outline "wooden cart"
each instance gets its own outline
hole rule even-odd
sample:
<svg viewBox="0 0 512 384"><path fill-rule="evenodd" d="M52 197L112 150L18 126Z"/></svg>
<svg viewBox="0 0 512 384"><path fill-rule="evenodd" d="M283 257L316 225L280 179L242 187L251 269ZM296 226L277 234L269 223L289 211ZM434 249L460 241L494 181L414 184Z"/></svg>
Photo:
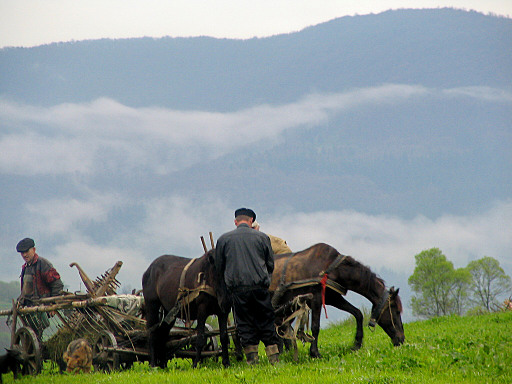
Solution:
<svg viewBox="0 0 512 384"><path fill-rule="evenodd" d="M136 361L146 361L149 357L147 342L148 338L145 319L143 317L143 298L140 294L120 295L116 293L119 283L115 278L123 263L118 261L114 266L93 282L77 263L72 263L70 267L76 266L87 291L86 293L68 293L61 296L40 299L29 307L21 307L14 302L12 309L0 311L0 316L7 316L11 329L11 348L22 352L22 374L39 374L45 360L53 361L63 368L62 355L69 343L78 338L86 338L93 348L93 364L96 370L110 371L129 367ZM174 327L169 334L168 347L176 357L191 358L196 354L194 349L196 333L193 327L182 324ZM209 357L221 355L217 339L219 332L208 325L207 343L202 354ZM234 334L234 327L230 327L229 331Z"/></svg>

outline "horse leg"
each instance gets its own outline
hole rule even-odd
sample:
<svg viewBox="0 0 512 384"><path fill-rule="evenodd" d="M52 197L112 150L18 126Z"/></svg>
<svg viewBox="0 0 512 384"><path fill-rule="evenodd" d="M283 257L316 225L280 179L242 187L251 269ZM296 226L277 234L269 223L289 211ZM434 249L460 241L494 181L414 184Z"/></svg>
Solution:
<svg viewBox="0 0 512 384"><path fill-rule="evenodd" d="M167 363L166 344L168 337L170 327L166 324L159 325L160 321L160 303L151 302L146 304L147 312L147 327L149 330L149 360L150 366L165 368Z"/></svg>
<svg viewBox="0 0 512 384"><path fill-rule="evenodd" d="M194 359L193 358L193 363L192 368L196 368L198 363L201 361L201 354L204 347L206 343L205 331L205 327L206 319L207 318L204 306L200 305L198 308L198 314L196 332L197 332L196 345L196 355Z"/></svg>
<svg viewBox="0 0 512 384"><path fill-rule="evenodd" d="M318 350L318 339L320 328L320 321L322 306L322 301L321 292L320 291L316 292L312 292L314 296L311 302L311 327L312 335L314 339L311 343L310 348L310 356L314 358L319 358L321 356Z"/></svg>
<svg viewBox="0 0 512 384"><path fill-rule="evenodd" d="M356 334L354 344L351 350L357 350L361 348L363 339L363 315L360 310L347 301L347 300L337 293L333 293L326 297L326 301L329 298L333 298L329 302L329 304L343 311L350 313L355 318L356 324Z"/></svg>
<svg viewBox="0 0 512 384"><path fill-rule="evenodd" d="M159 309L160 305L150 301L146 299L146 322L147 328L149 332L148 339L149 359L149 363L151 367L156 367L158 362L157 352L158 344L156 335L159 321Z"/></svg>
<svg viewBox="0 0 512 384"><path fill-rule="evenodd" d="M219 312L218 317L219 323L220 341L221 345L222 361L224 367L228 367L230 365L229 354L228 347L229 349L229 339L227 331L227 323L228 313L223 312Z"/></svg>

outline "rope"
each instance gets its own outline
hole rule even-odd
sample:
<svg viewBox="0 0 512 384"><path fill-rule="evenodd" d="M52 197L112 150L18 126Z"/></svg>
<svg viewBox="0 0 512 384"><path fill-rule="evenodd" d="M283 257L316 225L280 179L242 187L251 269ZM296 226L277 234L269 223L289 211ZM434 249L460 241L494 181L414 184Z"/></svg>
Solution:
<svg viewBox="0 0 512 384"><path fill-rule="evenodd" d="M326 272L320 281L320 282L322 289L322 306L323 306L326 318L327 319L328 317L326 309L325 301L325 297L326 285L328 279L328 275Z"/></svg>

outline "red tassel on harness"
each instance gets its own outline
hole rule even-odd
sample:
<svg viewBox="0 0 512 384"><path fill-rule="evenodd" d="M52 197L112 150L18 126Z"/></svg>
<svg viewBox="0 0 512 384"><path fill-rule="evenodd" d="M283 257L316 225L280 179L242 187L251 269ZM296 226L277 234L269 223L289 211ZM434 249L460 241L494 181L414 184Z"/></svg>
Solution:
<svg viewBox="0 0 512 384"><path fill-rule="evenodd" d="M320 282L320 283L322 287L322 305L324 309L325 313L326 319L328 318L325 304L325 300L326 282L328 278L328 276L326 272L323 277Z"/></svg>

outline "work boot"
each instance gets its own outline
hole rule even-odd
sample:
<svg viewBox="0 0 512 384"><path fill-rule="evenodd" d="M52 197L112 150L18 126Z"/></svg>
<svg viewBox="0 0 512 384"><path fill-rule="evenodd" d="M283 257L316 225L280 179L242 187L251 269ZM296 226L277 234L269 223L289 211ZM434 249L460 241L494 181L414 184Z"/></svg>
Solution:
<svg viewBox="0 0 512 384"><path fill-rule="evenodd" d="M254 365L259 363L258 350L258 345L252 345L244 347L244 352L246 356L246 360L248 365Z"/></svg>
<svg viewBox="0 0 512 384"><path fill-rule="evenodd" d="M265 348L266 354L268 358L268 361L273 365L279 362L279 352L278 345L276 344L272 345L270 345Z"/></svg>

